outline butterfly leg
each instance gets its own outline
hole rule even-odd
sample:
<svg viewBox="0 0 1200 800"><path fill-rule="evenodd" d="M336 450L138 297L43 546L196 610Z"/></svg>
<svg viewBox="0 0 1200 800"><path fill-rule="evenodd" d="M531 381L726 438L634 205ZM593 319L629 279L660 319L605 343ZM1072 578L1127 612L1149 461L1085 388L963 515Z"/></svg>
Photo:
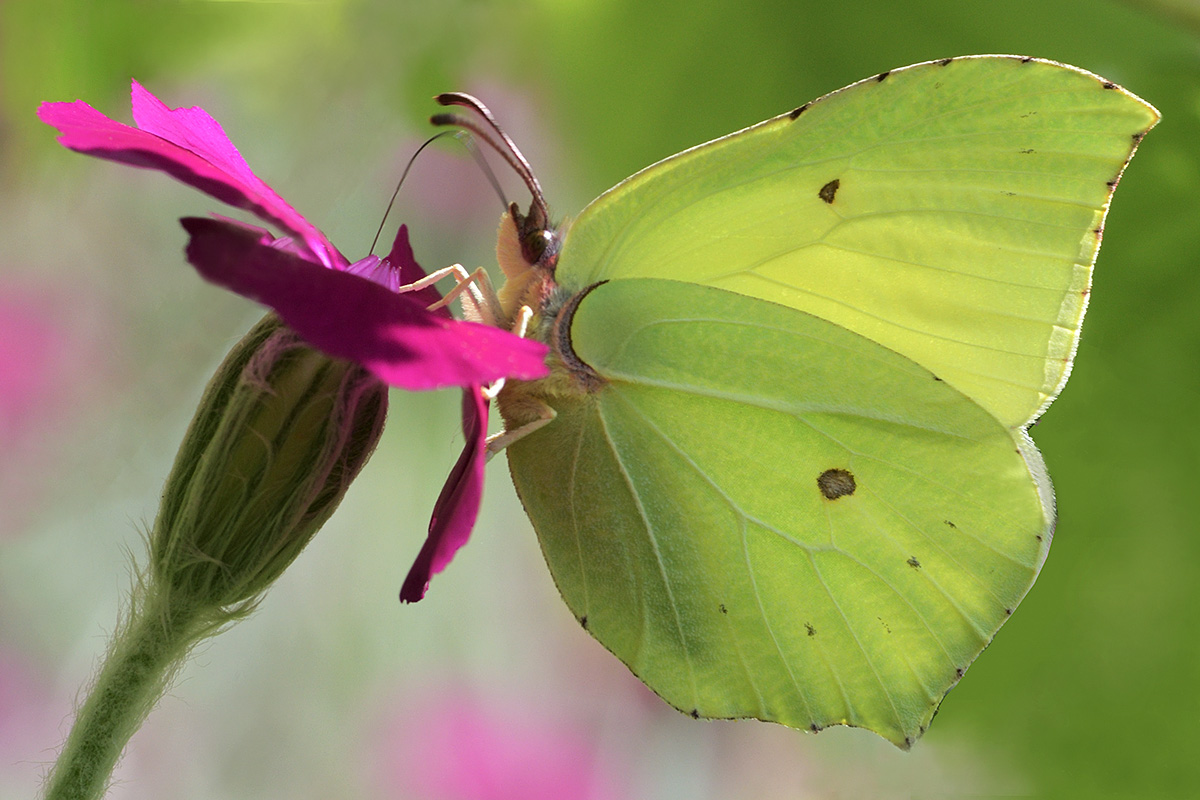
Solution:
<svg viewBox="0 0 1200 800"><path fill-rule="evenodd" d="M533 315L532 309L524 305L517 314L512 331L516 336L524 338L528 329L528 325ZM484 398L489 402L494 399L504 387L506 379L502 377L482 390ZM490 280L487 284L487 288L491 290ZM488 280L485 274L484 280ZM496 295L493 290L493 297Z"/></svg>
<svg viewBox="0 0 1200 800"><path fill-rule="evenodd" d="M453 264L430 273L411 283L402 285L397 289L398 293L405 293L425 288L434 284L446 276L453 274L462 282L469 278L469 274L461 264Z"/></svg>
<svg viewBox="0 0 1200 800"><path fill-rule="evenodd" d="M550 406L540 401L533 401L537 405L531 408L537 417L513 430L501 431L487 438L486 443L488 460L509 445L549 423L558 413ZM529 306L523 306L518 312L513 331L517 336L525 337L533 312ZM491 400L497 396L505 384L506 379L502 378L483 390L485 398Z"/></svg>
<svg viewBox="0 0 1200 800"><path fill-rule="evenodd" d="M427 308L432 311L445 306L461 296L466 319L494 326L503 318L497 294L485 270L481 268L470 274L459 263L431 272L423 278L399 288L400 293L410 292L430 286L446 276L453 275L456 280L456 286L441 299Z"/></svg>
<svg viewBox="0 0 1200 800"><path fill-rule="evenodd" d="M486 441L487 455L488 460L506 447L539 429L553 420L558 413L548 405L538 401L540 417L513 430L502 431L488 437Z"/></svg>
<svg viewBox="0 0 1200 800"><path fill-rule="evenodd" d="M487 293L495 294L484 270L480 268L469 274L459 265L454 265L457 284L439 301L429 306L427 310L435 310L447 305L456 299L461 298L465 317L491 325L495 325L493 310L488 304ZM486 285L486 289L480 288Z"/></svg>

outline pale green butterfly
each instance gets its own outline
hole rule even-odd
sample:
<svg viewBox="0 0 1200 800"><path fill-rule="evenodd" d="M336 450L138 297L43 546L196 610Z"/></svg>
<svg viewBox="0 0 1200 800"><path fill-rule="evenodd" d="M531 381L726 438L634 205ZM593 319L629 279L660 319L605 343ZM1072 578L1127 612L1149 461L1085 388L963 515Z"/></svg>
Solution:
<svg viewBox="0 0 1200 800"><path fill-rule="evenodd" d="M526 333L550 345L551 376L534 382L509 381L498 395L512 477L562 596L581 624L667 702L694 717L763 719L814 731L836 724L866 727L905 749L924 733L940 703L1026 595L1046 558L1055 524L1054 496L1041 456L1025 432L1058 394L1071 369L1109 200L1131 154L1160 114L1141 99L1091 73L1055 62L1012 56L975 56L923 63L874 76L768 121L670 157L625 180L590 204L561 238L548 224L539 188L528 216L509 209L497 249L508 281L491 303L493 319L514 326L523 305L533 315Z"/></svg>

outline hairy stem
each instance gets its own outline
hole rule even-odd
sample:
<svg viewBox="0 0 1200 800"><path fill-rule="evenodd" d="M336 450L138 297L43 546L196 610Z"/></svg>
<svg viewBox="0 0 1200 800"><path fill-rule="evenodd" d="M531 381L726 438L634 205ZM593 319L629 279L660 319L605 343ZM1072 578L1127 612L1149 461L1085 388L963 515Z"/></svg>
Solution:
<svg viewBox="0 0 1200 800"><path fill-rule="evenodd" d="M86 700L79 711L70 733L47 782L45 800L96 800L106 793L115 766L125 746L159 698L196 639L195 618L164 614L160 603L135 604L128 620L116 633L109 652Z"/></svg>

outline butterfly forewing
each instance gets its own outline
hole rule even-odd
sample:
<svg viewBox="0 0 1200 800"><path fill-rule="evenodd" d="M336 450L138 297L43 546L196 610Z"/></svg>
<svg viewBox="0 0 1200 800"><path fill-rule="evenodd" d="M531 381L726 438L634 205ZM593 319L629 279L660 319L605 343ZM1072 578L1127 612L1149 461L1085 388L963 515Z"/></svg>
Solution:
<svg viewBox="0 0 1200 800"><path fill-rule="evenodd" d="M671 157L623 182L588 206L568 233L557 271L560 282L573 288L624 277L659 277L717 286L816 314L908 356L958 388L1011 428L1029 423L1060 391L1074 354L1105 214L1113 188L1142 134L1158 120L1157 112L1138 98L1082 70L1036 59L990 56L928 62L862 81L794 112Z"/></svg>

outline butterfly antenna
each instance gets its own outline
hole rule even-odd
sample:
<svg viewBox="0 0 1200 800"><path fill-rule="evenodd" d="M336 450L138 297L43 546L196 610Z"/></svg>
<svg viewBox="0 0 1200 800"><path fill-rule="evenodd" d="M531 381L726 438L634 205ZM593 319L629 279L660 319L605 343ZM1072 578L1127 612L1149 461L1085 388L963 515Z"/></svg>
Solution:
<svg viewBox="0 0 1200 800"><path fill-rule="evenodd" d="M504 209L508 208L509 202L500 184L496 175L486 160L482 152L475 143L474 137L470 132L458 131L454 135L472 155L483 172L499 198Z"/></svg>
<svg viewBox="0 0 1200 800"><path fill-rule="evenodd" d="M465 107L475 112L487 123L487 130L468 118L450 113L437 114L431 117L431 123L440 126L446 125L458 127L471 132L498 152L525 183L533 198L533 207L543 226L548 218L548 210L540 184L534 174L530 165L511 138L502 130L490 111L480 100L466 93L451 92L438 95L435 99L440 105ZM499 143L489 134L488 129L501 139Z"/></svg>
<svg viewBox="0 0 1200 800"><path fill-rule="evenodd" d="M443 131L433 136L420 145L410 158L402 174L390 199L368 254L372 254L382 232L384 226L396 199L399 191L415 162L418 155L433 142L446 136L456 135L454 131Z"/></svg>

